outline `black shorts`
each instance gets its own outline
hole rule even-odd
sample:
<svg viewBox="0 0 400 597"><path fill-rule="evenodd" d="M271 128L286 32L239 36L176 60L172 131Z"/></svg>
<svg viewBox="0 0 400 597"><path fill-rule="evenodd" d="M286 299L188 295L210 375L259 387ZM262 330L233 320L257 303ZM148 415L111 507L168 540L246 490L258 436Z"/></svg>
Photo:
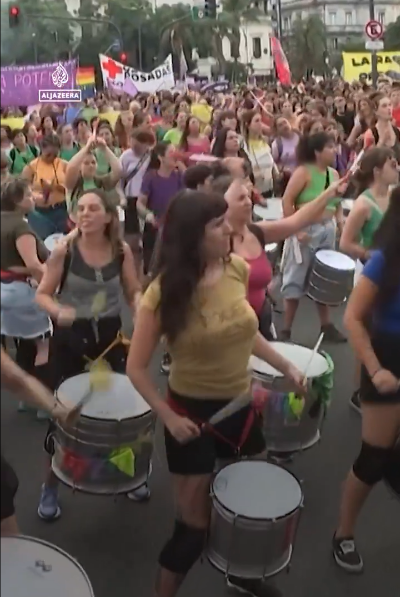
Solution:
<svg viewBox="0 0 400 597"><path fill-rule="evenodd" d="M392 372L395 377L400 378L400 335L394 334L385 334L373 332L371 340L373 349L382 367ZM394 403L400 403L400 388L394 394L379 394L364 366L362 367L361 376L361 390L360 394L362 402L371 403L387 404Z"/></svg>
<svg viewBox="0 0 400 597"><path fill-rule="evenodd" d="M74 323L71 328L55 328L53 336L50 341L49 366L50 387L54 393L62 382L69 378L83 373L86 369L88 362L84 355L94 361L113 342L121 328L121 321L119 317L101 319L98 323L99 342L97 343L93 328L90 321L79 320ZM105 358L114 372L125 374L126 370L127 348L123 344L119 343L106 354ZM54 423L50 421L44 444L45 450L50 455L54 455L54 434L56 427Z"/></svg>
<svg viewBox="0 0 400 597"><path fill-rule="evenodd" d="M19 482L16 474L14 470L1 455L1 521L11 517L15 514L15 510L14 499L18 489Z"/></svg>
<svg viewBox="0 0 400 597"><path fill-rule="evenodd" d="M125 208L125 234L140 234L140 230L137 209L137 197L127 197L127 204Z"/></svg>
<svg viewBox="0 0 400 597"><path fill-rule="evenodd" d="M260 416L256 415L254 422L240 450L237 447L242 437L243 431L250 412L251 407L247 406L215 426L215 432L205 432L198 438L186 444L182 444L175 440L166 427L164 434L167 460L169 471L173 474L177 474L187 476L191 475L212 474L217 460L232 460L240 456L254 456L261 453L265 448L265 443L262 431L262 420ZM201 421L207 422L210 417L226 405L228 401L219 399L205 400L193 399L180 396L170 390L170 395L179 410L184 412L197 423Z"/></svg>

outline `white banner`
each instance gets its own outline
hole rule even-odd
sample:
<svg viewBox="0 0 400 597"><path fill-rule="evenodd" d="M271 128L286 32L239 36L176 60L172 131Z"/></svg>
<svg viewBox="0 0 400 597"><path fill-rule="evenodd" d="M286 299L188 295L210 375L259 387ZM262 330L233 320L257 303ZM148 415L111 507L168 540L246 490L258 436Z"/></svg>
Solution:
<svg viewBox="0 0 400 597"><path fill-rule="evenodd" d="M172 55L168 56L163 63L148 73L139 71L134 68L118 62L100 53L99 57L104 86L110 86L115 89L120 89L122 93L126 77L130 78L137 90L140 92L153 94L161 90L170 90L174 88L175 84L172 62Z"/></svg>

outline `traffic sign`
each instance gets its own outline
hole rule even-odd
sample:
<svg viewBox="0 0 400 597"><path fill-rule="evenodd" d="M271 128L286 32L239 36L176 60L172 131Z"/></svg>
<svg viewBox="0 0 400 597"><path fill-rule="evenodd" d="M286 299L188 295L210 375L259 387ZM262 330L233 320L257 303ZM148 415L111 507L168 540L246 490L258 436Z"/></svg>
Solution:
<svg viewBox="0 0 400 597"><path fill-rule="evenodd" d="M365 32L368 37L372 40L377 40L381 38L383 34L383 24L378 21L374 20L371 20L366 24L365 28Z"/></svg>
<svg viewBox="0 0 400 597"><path fill-rule="evenodd" d="M384 48L384 44L383 40L370 40L370 39L365 41L365 49L371 51L382 51Z"/></svg>

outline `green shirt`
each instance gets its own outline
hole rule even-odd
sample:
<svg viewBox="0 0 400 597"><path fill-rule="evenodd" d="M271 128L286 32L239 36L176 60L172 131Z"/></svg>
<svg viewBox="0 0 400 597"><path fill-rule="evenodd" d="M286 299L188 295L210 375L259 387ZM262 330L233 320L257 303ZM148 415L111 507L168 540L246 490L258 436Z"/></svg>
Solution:
<svg viewBox="0 0 400 597"><path fill-rule="evenodd" d="M59 156L62 159L68 162L80 151L80 146L76 143L74 143L72 147L73 148L61 148Z"/></svg>
<svg viewBox="0 0 400 597"><path fill-rule="evenodd" d="M105 152L100 149L96 148L94 152L96 158L97 164L97 176L103 176L109 173L111 169L106 157ZM118 146L110 148L116 157L120 157L122 152Z"/></svg>
<svg viewBox="0 0 400 597"><path fill-rule="evenodd" d="M360 241L363 247L369 249L372 245L374 236L376 231L379 227L383 218L383 213L377 204L374 198L370 189L368 189L362 193L362 196L366 197L369 201L371 209L369 218L364 224L360 232Z"/></svg>
<svg viewBox="0 0 400 597"><path fill-rule="evenodd" d="M15 175L21 174L27 164L28 164L35 159L35 156L28 144L25 151L21 152L15 147L11 149L9 154L10 166L10 172Z"/></svg>
<svg viewBox="0 0 400 597"><path fill-rule="evenodd" d="M163 138L163 141L168 142L169 142L176 147L178 147L180 143L182 136L182 131L176 128L172 128L174 129L171 129L167 132L166 133Z"/></svg>
<svg viewBox="0 0 400 597"><path fill-rule="evenodd" d="M335 178L334 173L336 171L332 168L328 168L328 172L321 172L315 165L307 165L306 167L310 174L311 178L310 182L297 197L296 202L297 206L309 203L316 199L334 182ZM334 212L341 201L339 197L328 202L327 206L327 210Z"/></svg>

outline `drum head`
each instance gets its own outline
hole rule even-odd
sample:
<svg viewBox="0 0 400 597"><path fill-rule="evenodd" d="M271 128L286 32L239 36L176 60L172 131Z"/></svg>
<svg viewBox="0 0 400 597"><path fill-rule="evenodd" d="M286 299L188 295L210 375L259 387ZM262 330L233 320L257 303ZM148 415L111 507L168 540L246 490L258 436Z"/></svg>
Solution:
<svg viewBox="0 0 400 597"><path fill-rule="evenodd" d="M80 597L93 597L93 592L89 581L83 569L68 554L49 544L33 538L19 536L1 538L1 597L69 597L73 596Z"/></svg>
<svg viewBox="0 0 400 597"><path fill-rule="evenodd" d="M312 353L311 349L299 345L280 342L271 342L271 346L280 354L292 363L301 371L305 371L309 364ZM253 371L273 377L283 377L283 374L264 361L254 356L250 356L250 366ZM307 377L310 378L318 377L326 373L329 367L327 362L323 355L317 353L314 357L308 371Z"/></svg>
<svg viewBox="0 0 400 597"><path fill-rule="evenodd" d="M128 377L124 375L115 373L110 373L111 380L107 389L94 391L90 400L82 409L82 415L88 417L99 419L112 420L122 420L139 417L151 411L148 405L132 385ZM90 387L89 378L89 373L84 373L66 380L61 384L57 392L57 396L61 403L64 400L74 407L84 396L88 391Z"/></svg>
<svg viewBox="0 0 400 597"><path fill-rule="evenodd" d="M215 497L226 509L235 514L250 519L271 520L286 516L295 511L302 504L303 496L300 484L294 476L283 468L262 461L243 461L229 465L221 470L213 482L213 493Z"/></svg>
<svg viewBox="0 0 400 597"><path fill-rule="evenodd" d="M51 235L45 239L44 243L46 247L50 252L53 251L58 242L63 238L64 238L64 234L60 233L56 233L52 235Z"/></svg>
<svg viewBox="0 0 400 597"><path fill-rule="evenodd" d="M322 263L337 270L350 271L355 269L355 262L348 256L333 250L321 250L316 253L316 259Z"/></svg>

